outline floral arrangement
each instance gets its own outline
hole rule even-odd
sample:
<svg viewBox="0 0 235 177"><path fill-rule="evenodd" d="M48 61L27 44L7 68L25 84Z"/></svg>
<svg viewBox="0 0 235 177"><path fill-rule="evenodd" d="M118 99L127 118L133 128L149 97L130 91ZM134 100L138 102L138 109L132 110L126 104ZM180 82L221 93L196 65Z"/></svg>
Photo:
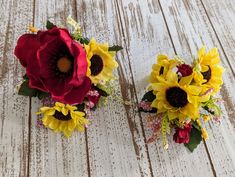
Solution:
<svg viewBox="0 0 235 177"><path fill-rule="evenodd" d="M111 47L106 43L102 44L97 42L94 38L90 39L83 37L80 25L69 16L67 22L73 29L72 34L65 27L59 27L47 20L46 30L39 30L32 26L29 26L30 33L25 34L20 37L15 48L14 53L19 60L22 66L26 68L26 73L23 78L24 80L19 87L18 94L33 97L37 97L42 100L43 106L37 114L41 115L40 120L42 125L51 129L55 132L62 132L67 137L71 136L72 132L76 130L83 132L85 128L90 122L88 118L90 111L95 109L97 105L102 103L110 94L111 81L115 78L112 72L119 66L114 57L117 51L121 50L122 47L115 45Z"/></svg>
<svg viewBox="0 0 235 177"><path fill-rule="evenodd" d="M150 84L148 87L148 92L143 96L142 100L139 104L139 110L145 112L151 113L147 119L148 125L153 133L148 140L148 143L155 141L161 133L164 148L167 149L168 145L167 134L174 130L173 140L177 143L182 143L192 152L203 139L208 140L208 134L206 130L203 126L203 122L211 120L220 121L221 111L217 103L222 99L216 98L216 93L220 92L221 85L223 84L222 75L224 68L220 66L220 59L219 54L216 48L211 49L207 54L204 46L198 52L198 57L196 57L191 65L186 64L184 61L177 57L170 59L165 55L157 55L157 63L152 66L152 71L149 77Z"/></svg>

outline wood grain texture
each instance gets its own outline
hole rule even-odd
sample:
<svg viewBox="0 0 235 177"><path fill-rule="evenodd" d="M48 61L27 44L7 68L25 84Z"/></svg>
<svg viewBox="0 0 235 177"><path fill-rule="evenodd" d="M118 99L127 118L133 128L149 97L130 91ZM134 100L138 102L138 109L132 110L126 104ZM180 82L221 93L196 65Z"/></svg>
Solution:
<svg viewBox="0 0 235 177"><path fill-rule="evenodd" d="M81 133L75 132L71 138L67 139L63 135L54 133L50 130L43 128L37 127L36 124L37 117L35 113L36 113L42 104L41 104L36 98L32 100L31 123L31 127L30 131L31 135L30 144L30 153L29 164L30 176L51 177L67 177L80 176L84 177L88 176L87 158L86 149L86 144L85 133ZM69 1L57 0L51 1L35 0L35 8L34 23L35 27L41 28L45 28L46 21L49 20L57 25L62 26L66 26L66 19L68 15L75 16L75 1Z"/></svg>
<svg viewBox="0 0 235 177"><path fill-rule="evenodd" d="M223 49L225 56L228 61L228 62L232 68L234 76L235 70L235 62L234 58L235 52L235 27L234 29L235 23L235 1L233 0L226 0L222 1L216 0L201 0L202 5L205 9L206 11L206 15L208 16L210 23L213 27L213 29L218 39L222 49Z"/></svg>
<svg viewBox="0 0 235 177"><path fill-rule="evenodd" d="M123 29L124 36L126 40L125 46L127 55L132 69L133 78L135 83L133 86L138 94L139 101L145 92L144 88L147 86L147 77L150 73L152 64L156 61L156 55L159 53L165 53L174 56L174 48L161 12L161 9L157 1L140 1L138 2L130 0L131 1L118 1ZM195 174L202 176L213 176L212 169L209 162L206 151L202 143L192 155L183 147L174 143L172 139L169 139L169 150L165 152L161 140L148 145L149 152L153 174L155 176L170 176L174 173L174 176L195 176ZM142 114L141 117L143 121L147 137L149 137L150 133L147 127L145 119L146 114ZM124 64L128 66L128 63Z"/></svg>
<svg viewBox="0 0 235 177"><path fill-rule="evenodd" d="M235 176L235 109L234 74L235 64L233 56L235 55L235 33L234 28L235 4L233 0L226 0L222 1L216 0L149 0L143 1L125 0L10 0L2 0L0 8L0 126L1 133L0 140L0 177L31 176L48 177L126 177L181 176L226 176L230 177ZM68 139L47 129L38 127L36 123L37 118L36 113L42 104L35 98L31 99L17 95L16 87L21 81L25 71L13 55L13 51L19 36L26 32L28 24L33 23L36 27L45 29L46 20L50 20L60 26L66 26L66 19L69 14L81 23L84 35L90 38L95 37L98 42L106 42L121 45L125 48L116 56L119 64L117 73L118 79L115 85L115 94L120 98L111 98L107 106L97 109L92 115L91 119L92 123L84 134L76 132ZM226 69L224 76L224 84L221 90L221 96L225 102L221 105L223 113L223 119L220 124L216 123L210 123L206 125L210 138L206 143L201 143L192 154L182 145L175 144L169 137L169 150L164 150L160 139L154 143L146 144L146 140L150 135L146 120L147 114L138 113L137 105L144 93L147 85L147 77L150 73L152 64L156 61L156 54L165 53L172 57L177 53L189 62L203 44L207 45L208 49L214 46L218 48L221 55L222 64ZM125 105L120 99L132 101L132 105Z"/></svg>
<svg viewBox="0 0 235 177"><path fill-rule="evenodd" d="M25 0L24 2L20 1L1 1L0 14L1 19L0 26L0 120L0 128L1 132L0 139L0 176L19 176L23 177L28 175L28 136L29 104L29 98L16 95L16 87L20 82L24 74L24 70L17 59L13 56L13 51L19 36L27 30L27 25L32 22L32 18L33 12L32 13L33 6L32 2Z"/></svg>
<svg viewBox="0 0 235 177"><path fill-rule="evenodd" d="M224 83L223 87L221 91L221 95L225 103L221 105L223 114L223 118L221 124L211 123L207 126L208 132L211 138L206 143L206 147L210 154L210 158L214 173L214 175L221 176L234 176L235 172L234 159L234 151L232 150L235 146L234 125L234 107L232 106L235 102L234 98L234 90L233 85L235 84L235 80L232 73L232 69L231 69L215 34L211 26L203 8L199 1L184 1L180 2L172 0L166 1L160 1L169 29L171 35L177 52L179 54L185 58L191 58L191 56L196 55L196 51L204 44L209 48L216 47L219 49L223 66L226 68L226 72L224 74ZM223 154L222 156L219 154Z"/></svg>
<svg viewBox="0 0 235 177"><path fill-rule="evenodd" d="M91 176L151 176L150 166L146 148L141 128L139 117L137 116L136 107L123 105L123 103L116 99L110 99L108 105L103 108L100 108L95 111L92 117L92 124L88 129L88 142L90 169ZM90 38L95 37L100 42L109 42L110 45L115 44L123 45L123 41L122 30L118 21L118 14L115 1L112 2L107 0L105 1L98 0L96 1L91 1L77 2L78 6L78 21L81 21L86 36ZM128 61L124 54L125 54L123 50L120 55L118 55L119 66L118 70L119 76L119 82L117 81L115 94L126 99L135 101L135 97L132 84L129 65L124 61ZM86 9L85 13L80 13L80 9Z"/></svg>

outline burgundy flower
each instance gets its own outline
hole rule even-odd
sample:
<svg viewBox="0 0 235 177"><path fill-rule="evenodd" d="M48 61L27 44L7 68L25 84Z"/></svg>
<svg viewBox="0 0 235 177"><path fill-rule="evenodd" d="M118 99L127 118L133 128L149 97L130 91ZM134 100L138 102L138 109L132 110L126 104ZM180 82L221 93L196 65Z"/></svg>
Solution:
<svg viewBox="0 0 235 177"><path fill-rule="evenodd" d="M177 143L188 143L190 139L190 135L191 129L192 128L191 124L186 124L184 128L183 129L181 128L176 128L176 131L173 137L174 141Z"/></svg>
<svg viewBox="0 0 235 177"><path fill-rule="evenodd" d="M29 86L46 92L49 92L54 100L60 101L64 103L73 104L81 103L89 90L91 86L91 81L86 75L88 63L87 65L86 54L82 46L78 43L74 41L67 30L55 27L51 29L46 31L40 31L36 34L25 34L21 36L18 40L17 45L14 52L16 56L20 61L22 65L26 68L26 73L29 78Z"/></svg>
<svg viewBox="0 0 235 177"><path fill-rule="evenodd" d="M188 76L192 74L193 71L192 70L191 66L190 66L186 64L182 64L178 66L177 65L178 70L177 73L181 73L182 77Z"/></svg>
<svg viewBox="0 0 235 177"><path fill-rule="evenodd" d="M101 96L101 95L98 91L93 88L87 93L87 98L89 102L91 108L93 108L98 102Z"/></svg>

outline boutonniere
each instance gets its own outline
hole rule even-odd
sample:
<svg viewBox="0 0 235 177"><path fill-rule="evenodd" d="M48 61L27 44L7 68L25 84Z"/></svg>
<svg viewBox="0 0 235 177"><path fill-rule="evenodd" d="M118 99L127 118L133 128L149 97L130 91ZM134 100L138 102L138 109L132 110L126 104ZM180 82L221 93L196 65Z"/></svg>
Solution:
<svg viewBox="0 0 235 177"><path fill-rule="evenodd" d="M203 139L208 140L208 133L204 127L204 123L210 120L218 121L221 115L221 111L218 102L222 101L215 95L218 93L223 83L222 76L224 69L220 64L220 59L219 54L216 48L211 49L207 54L204 46L198 51L198 55L191 65L187 64L181 59L177 57L171 59L164 55L157 55L157 63L152 66L152 70L149 79L149 83L148 92L143 97L139 105L139 110L145 112L152 113L148 118L148 124L152 131L152 135L148 140L149 143L155 141L160 133L163 141L164 148L168 149L168 139L167 135L174 130L173 140L177 143L183 143L192 152Z"/></svg>

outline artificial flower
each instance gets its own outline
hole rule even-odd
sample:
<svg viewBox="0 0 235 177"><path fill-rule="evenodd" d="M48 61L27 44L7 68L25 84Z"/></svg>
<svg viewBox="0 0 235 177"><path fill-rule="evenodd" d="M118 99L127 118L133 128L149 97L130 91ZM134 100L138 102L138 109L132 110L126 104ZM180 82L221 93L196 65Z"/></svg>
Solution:
<svg viewBox="0 0 235 177"><path fill-rule="evenodd" d="M92 81L93 84L105 83L106 82L113 78L113 70L117 68L118 66L118 64L114 58L115 52L111 51L109 51L109 47L107 43L103 44L98 44L94 38L92 38L87 46L86 44L85 47L86 52L87 56L88 66L87 72L87 76L89 76Z"/></svg>
<svg viewBox="0 0 235 177"><path fill-rule="evenodd" d="M50 93L53 99L64 103L73 104L81 103L89 90L91 86L91 81L86 75L88 63L87 63L85 50L83 48L78 42L74 41L67 30L55 27L52 28L52 29L44 31L38 31L37 34L25 34L21 36L18 40L17 45L14 52L16 56L20 61L22 65L26 68L26 73L29 79L29 87L33 88Z"/></svg>
<svg viewBox="0 0 235 177"><path fill-rule="evenodd" d="M212 118L208 115L204 115L203 118L206 123L208 121Z"/></svg>
<svg viewBox="0 0 235 177"><path fill-rule="evenodd" d="M169 70L170 70L178 64L180 63L179 61L174 59L172 60L169 59L167 55L164 55L162 54L157 56L157 63L152 66L152 71L149 77L149 79L150 83L154 83L158 81L157 77L160 76L164 78L165 78Z"/></svg>
<svg viewBox="0 0 235 177"><path fill-rule="evenodd" d="M89 124L89 122L85 117L85 113L83 112L77 111L77 107L66 104L66 105L62 103L56 102L54 107L42 107L38 113L39 114L43 114L42 122L44 126L45 126L51 129L55 132L63 132L63 133L66 137L70 137L73 131L76 130L82 132L84 131L85 127L85 126Z"/></svg>
<svg viewBox="0 0 235 177"><path fill-rule="evenodd" d="M192 67L190 65L184 64L180 64L182 65L178 65L177 68L178 69L177 73L180 73L182 77L190 76L193 72Z"/></svg>
<svg viewBox="0 0 235 177"><path fill-rule="evenodd" d="M92 108L98 103L98 102L101 96L101 95L98 91L93 88L87 93L87 98L91 109Z"/></svg>
<svg viewBox="0 0 235 177"><path fill-rule="evenodd" d="M202 134L201 135L203 139L207 140L209 137L207 132L205 128L202 128L201 131Z"/></svg>
<svg viewBox="0 0 235 177"><path fill-rule="evenodd" d="M198 82L203 85L206 89L205 90L212 88L213 90L212 94L213 93L215 93L219 91L223 82L222 78L222 74L224 70L222 66L218 65L220 64L220 59L219 54L217 48L214 48L212 49L207 53L206 54L205 47L202 47L198 52L198 60L195 67L197 67L201 70L200 71L199 73L198 70L194 73L195 75L194 77L196 82ZM203 77L203 81L202 79Z"/></svg>
<svg viewBox="0 0 235 177"><path fill-rule="evenodd" d="M189 118L195 119L199 117L198 100L199 100L198 96L201 92L201 88L197 86L192 85L188 84L192 81L190 80L184 79L182 78L178 83L178 78L176 73L172 72L170 72L167 76L167 80L163 79L164 78L158 77L159 82L151 84L151 86L153 90L156 95L156 99L153 101L151 106L157 108L159 114L165 112L168 116L170 121L171 120L178 118L181 122L186 120L186 118L191 117Z"/></svg>
<svg viewBox="0 0 235 177"><path fill-rule="evenodd" d="M220 60L217 49L213 49L206 53L204 47L198 51L198 57L191 65L185 64L181 58L177 57L170 59L165 55L158 55L157 59L157 63L153 65L150 77L149 78L150 85L147 91L143 97L139 105L139 111L151 113L155 113L155 115L151 116L150 127L152 131L152 134L147 142L152 142L157 139L157 134L161 133L164 148L168 147L167 135L171 134L170 133L173 126L175 129L173 140L177 143L184 143L187 148L192 152L197 146L201 142L202 138L206 140L208 139L208 133L202 126L201 117L206 122L213 118L213 120L218 120L221 115L221 110L216 104L218 99L214 97L215 93L219 91L223 82L222 79L223 68L219 66Z"/></svg>
<svg viewBox="0 0 235 177"><path fill-rule="evenodd" d="M190 140L190 133L192 128L191 124L186 124L183 128L177 127L176 130L175 135L174 133L173 138L176 143L188 143Z"/></svg>

